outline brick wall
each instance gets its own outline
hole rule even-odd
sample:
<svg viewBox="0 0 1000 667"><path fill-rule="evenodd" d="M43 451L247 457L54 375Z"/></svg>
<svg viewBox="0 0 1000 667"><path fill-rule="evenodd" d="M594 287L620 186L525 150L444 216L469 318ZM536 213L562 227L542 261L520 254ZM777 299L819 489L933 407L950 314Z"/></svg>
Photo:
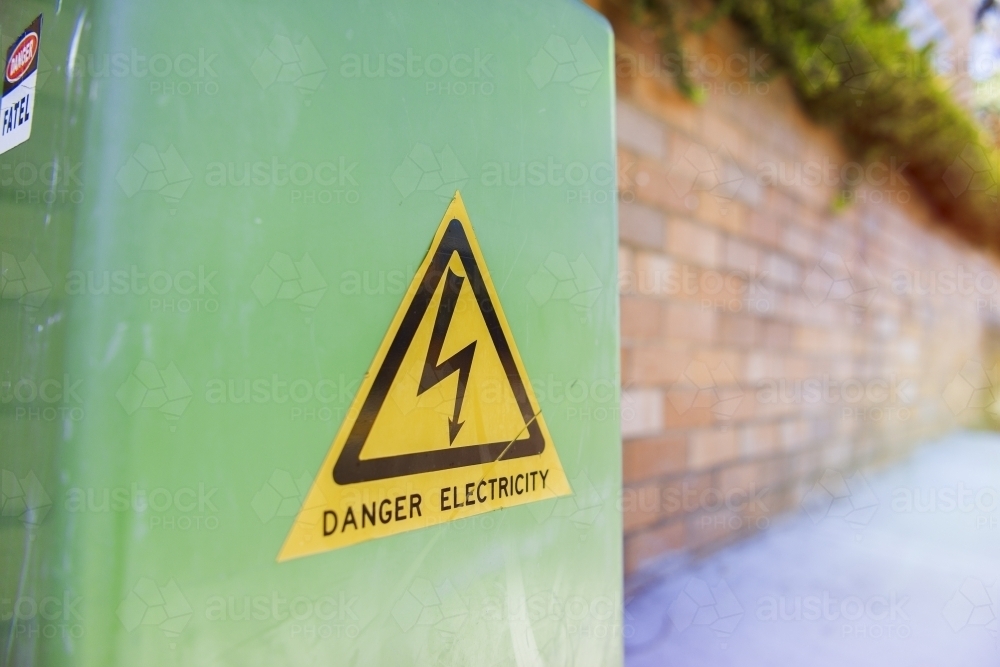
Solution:
<svg viewBox="0 0 1000 667"><path fill-rule="evenodd" d="M767 526L775 515L805 506L820 512L832 496L849 492L844 479L902 457L913 445L974 418L993 400L981 344L1000 301L996 267L980 253L953 238L913 191L891 155L872 167L853 163L832 133L807 120L781 79L751 80L745 67L771 69L731 25L718 25L704 36L685 40L693 72L703 87L704 101L695 105L677 93L652 35L615 20L617 50L623 415L625 556L627 573L636 574L672 555L698 553Z"/></svg>

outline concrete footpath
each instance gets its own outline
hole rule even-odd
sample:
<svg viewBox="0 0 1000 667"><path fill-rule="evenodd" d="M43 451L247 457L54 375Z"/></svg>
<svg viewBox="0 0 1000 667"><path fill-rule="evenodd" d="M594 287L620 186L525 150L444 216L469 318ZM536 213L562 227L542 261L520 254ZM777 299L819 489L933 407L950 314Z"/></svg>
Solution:
<svg viewBox="0 0 1000 667"><path fill-rule="evenodd" d="M832 469L809 492L800 514L778 521L767 531L698 562L660 576L634 593L626 606L626 663L629 667L801 665L812 667L887 667L974 667L1000 664L1000 434L959 433L921 447L909 459L883 472L843 476Z"/></svg>

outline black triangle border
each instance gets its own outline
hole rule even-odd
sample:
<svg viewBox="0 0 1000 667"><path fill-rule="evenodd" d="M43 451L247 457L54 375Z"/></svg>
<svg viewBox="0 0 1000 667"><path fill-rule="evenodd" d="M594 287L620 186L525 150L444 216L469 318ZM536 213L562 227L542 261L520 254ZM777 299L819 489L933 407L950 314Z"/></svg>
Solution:
<svg viewBox="0 0 1000 667"><path fill-rule="evenodd" d="M396 333L335 465L332 472L335 483L345 485L438 471L541 454L545 448L545 441L507 340L462 224L458 219L451 219ZM406 353L454 252L458 253L527 428L528 437L510 442L497 442L362 460L360 454Z"/></svg>

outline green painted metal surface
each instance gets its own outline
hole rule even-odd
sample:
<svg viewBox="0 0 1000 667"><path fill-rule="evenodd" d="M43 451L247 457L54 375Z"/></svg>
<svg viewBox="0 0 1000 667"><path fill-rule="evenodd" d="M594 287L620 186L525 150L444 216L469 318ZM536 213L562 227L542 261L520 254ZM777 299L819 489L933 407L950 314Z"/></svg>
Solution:
<svg viewBox="0 0 1000 667"><path fill-rule="evenodd" d="M4 282L0 304L0 467L3 471L0 607L3 664L20 665L439 665L614 665L622 660L620 473L612 41L605 21L576 2L438 3L65 2L4 4L0 9L3 49L39 12L44 14L38 98L32 139L0 157L0 236ZM522 506L280 564L274 558L454 190L461 190L516 341L575 495Z"/></svg>

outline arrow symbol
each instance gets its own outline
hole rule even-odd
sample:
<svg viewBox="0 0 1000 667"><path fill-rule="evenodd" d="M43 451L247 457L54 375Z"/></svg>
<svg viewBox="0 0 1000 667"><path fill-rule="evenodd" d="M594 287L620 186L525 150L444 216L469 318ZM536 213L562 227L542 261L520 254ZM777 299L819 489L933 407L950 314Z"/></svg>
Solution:
<svg viewBox="0 0 1000 667"><path fill-rule="evenodd" d="M449 268L446 275L444 287L429 346L417 392L419 396L455 373L459 374L453 417L449 418L449 444L453 443L464 423L459 418L476 346L476 340L461 350L442 362L438 363L446 334L456 307L459 294L465 278L457 275Z"/></svg>

